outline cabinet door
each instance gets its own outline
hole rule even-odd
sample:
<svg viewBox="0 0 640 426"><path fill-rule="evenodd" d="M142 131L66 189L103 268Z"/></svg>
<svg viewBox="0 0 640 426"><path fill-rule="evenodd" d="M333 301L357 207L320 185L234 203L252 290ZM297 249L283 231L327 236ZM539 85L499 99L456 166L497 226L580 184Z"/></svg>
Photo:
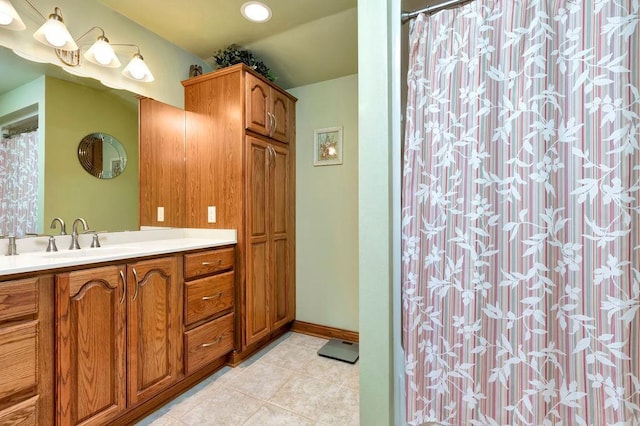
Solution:
<svg viewBox="0 0 640 426"><path fill-rule="evenodd" d="M125 409L125 309L124 286L122 270L116 266L109 266L60 274L56 276L55 302L56 306L56 350L57 408L58 425L74 425L82 423L104 424Z"/></svg>
<svg viewBox="0 0 640 426"><path fill-rule="evenodd" d="M127 319L128 329L128 401L130 405L152 396L178 380L178 375L183 371L180 367L181 353L180 323L182 307L177 278L177 261L175 257L167 257L142 261L128 265L127 270L128 315Z"/></svg>
<svg viewBox="0 0 640 426"><path fill-rule="evenodd" d="M247 234L246 273L245 297L246 301L245 334L245 344L249 345L268 335L271 330L269 311L269 240L268 236L270 224L269 204L269 171L270 165L273 160L273 154L266 143L255 138L247 137L247 191L246 230Z"/></svg>
<svg viewBox="0 0 640 426"><path fill-rule="evenodd" d="M139 225L181 227L185 225L185 111L148 98L142 98L139 103ZM159 206L164 209L164 219L159 221L158 212Z"/></svg>
<svg viewBox="0 0 640 426"><path fill-rule="evenodd" d="M287 149L273 146L274 155L270 170L270 198L271 216L269 237L270 253L270 262L271 291L272 303L270 304L272 328L276 329L294 319L293 301L295 297L291 283L290 234L290 193L289 154Z"/></svg>
<svg viewBox="0 0 640 426"><path fill-rule="evenodd" d="M270 110L273 119L271 137L276 140L286 143L290 142L291 132L290 120L291 116L290 110L292 104L287 96L279 91L271 88L270 95Z"/></svg>
<svg viewBox="0 0 640 426"><path fill-rule="evenodd" d="M246 73L246 121L245 125L246 129L253 131L262 135L269 136L271 116L270 115L270 86L263 81L249 73Z"/></svg>

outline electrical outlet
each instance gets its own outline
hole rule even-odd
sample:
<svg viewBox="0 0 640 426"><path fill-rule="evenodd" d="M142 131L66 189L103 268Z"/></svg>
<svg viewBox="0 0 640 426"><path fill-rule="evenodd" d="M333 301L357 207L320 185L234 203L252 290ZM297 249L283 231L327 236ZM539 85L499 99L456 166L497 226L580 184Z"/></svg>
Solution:
<svg viewBox="0 0 640 426"><path fill-rule="evenodd" d="M157 221L159 222L163 222L164 220L164 207L159 206L158 208L157 206Z"/></svg>
<svg viewBox="0 0 640 426"><path fill-rule="evenodd" d="M208 223L216 223L216 206L208 206Z"/></svg>

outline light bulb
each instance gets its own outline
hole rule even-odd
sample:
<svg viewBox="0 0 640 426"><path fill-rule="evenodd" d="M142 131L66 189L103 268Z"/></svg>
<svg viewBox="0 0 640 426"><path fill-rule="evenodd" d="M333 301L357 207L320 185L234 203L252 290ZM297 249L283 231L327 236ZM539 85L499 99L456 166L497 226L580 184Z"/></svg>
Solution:
<svg viewBox="0 0 640 426"><path fill-rule="evenodd" d="M146 72L145 67L141 59L137 57L133 59L132 59L130 68L129 69L131 76L135 79L140 80L144 78Z"/></svg>
<svg viewBox="0 0 640 426"><path fill-rule="evenodd" d="M46 40L52 45L56 47L60 47L64 46L66 42L66 38L67 30L61 22L51 19L48 22L47 28L44 33Z"/></svg>
<svg viewBox="0 0 640 426"><path fill-rule="evenodd" d="M113 56L112 54L112 50L108 43L103 40L97 40L94 46L94 56L97 62L103 65L108 65L111 61Z"/></svg>
<svg viewBox="0 0 640 426"><path fill-rule="evenodd" d="M0 25L8 25L12 23L14 19L13 18L13 17L9 15L4 13L0 13Z"/></svg>

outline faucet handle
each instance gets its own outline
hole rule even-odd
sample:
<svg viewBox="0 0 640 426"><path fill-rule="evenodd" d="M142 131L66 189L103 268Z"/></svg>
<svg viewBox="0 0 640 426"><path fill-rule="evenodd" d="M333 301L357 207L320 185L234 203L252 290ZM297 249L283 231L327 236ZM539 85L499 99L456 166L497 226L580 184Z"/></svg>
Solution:
<svg viewBox="0 0 640 426"><path fill-rule="evenodd" d="M11 256L18 255L17 250L16 241L16 237L12 235L6 237L9 239L8 244L6 256Z"/></svg>
<svg viewBox="0 0 640 426"><path fill-rule="evenodd" d="M101 247L99 239L99 236L97 232L94 232L92 242L90 247L92 248L96 248Z"/></svg>
<svg viewBox="0 0 640 426"><path fill-rule="evenodd" d="M46 252L56 252L58 251L56 243L55 238L54 236L49 236L48 246L47 247Z"/></svg>

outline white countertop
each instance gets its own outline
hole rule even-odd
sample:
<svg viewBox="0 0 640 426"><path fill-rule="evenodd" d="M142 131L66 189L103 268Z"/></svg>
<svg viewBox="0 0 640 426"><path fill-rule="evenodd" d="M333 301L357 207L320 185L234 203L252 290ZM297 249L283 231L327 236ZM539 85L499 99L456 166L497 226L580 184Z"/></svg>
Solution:
<svg viewBox="0 0 640 426"><path fill-rule="evenodd" d="M40 271L59 268L163 254L234 244L238 241L236 230L201 229L171 228L173 229L147 229L140 231L135 231L104 233L99 234L101 248L90 248L93 234L83 234L79 236L80 250L68 250L71 240L69 235L55 237L59 252L46 252L49 237L39 237L19 239L16 241L18 256L3 256L7 251L8 240L4 239L0 240L0 276L28 272Z"/></svg>

